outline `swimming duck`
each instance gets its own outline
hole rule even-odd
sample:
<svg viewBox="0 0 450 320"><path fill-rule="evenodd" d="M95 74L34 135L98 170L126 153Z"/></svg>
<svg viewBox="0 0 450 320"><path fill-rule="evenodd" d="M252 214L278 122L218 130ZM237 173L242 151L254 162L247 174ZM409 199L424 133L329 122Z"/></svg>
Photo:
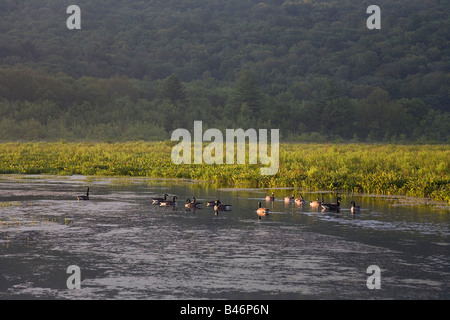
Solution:
<svg viewBox="0 0 450 320"><path fill-rule="evenodd" d="M272 192L271 196L266 196L266 201L274 201L275 199L274 192Z"/></svg>
<svg viewBox="0 0 450 320"><path fill-rule="evenodd" d="M197 201L195 196L194 195L192 202L197 206L201 206L202 204L202 202L199 202Z"/></svg>
<svg viewBox="0 0 450 320"><path fill-rule="evenodd" d="M200 207L202 203L201 202L197 202L195 198L195 196L192 201L189 199L186 200L186 202L185 207L188 208L198 208Z"/></svg>
<svg viewBox="0 0 450 320"><path fill-rule="evenodd" d="M86 195L77 196L77 199L80 200L89 200L89 188L87 188L87 192Z"/></svg>
<svg viewBox="0 0 450 320"><path fill-rule="evenodd" d="M300 197L295 199L295 203L299 205L303 205L305 202L305 201L301 195Z"/></svg>
<svg viewBox="0 0 450 320"><path fill-rule="evenodd" d="M284 198L285 202L294 202L295 198L295 196L293 193L291 197L286 197Z"/></svg>
<svg viewBox="0 0 450 320"><path fill-rule="evenodd" d="M231 209L231 205L227 205L223 204L218 200L216 202L216 206L215 204L214 209L216 211L230 211Z"/></svg>
<svg viewBox="0 0 450 320"><path fill-rule="evenodd" d="M258 206L257 213L259 216L265 216L269 214L269 209L265 208L262 208L261 205L262 205L261 202L258 202Z"/></svg>
<svg viewBox="0 0 450 320"><path fill-rule="evenodd" d="M341 199L340 197L337 197L337 202L335 203L331 203L321 204L322 207L322 211L328 210L329 211L337 211L337 213L340 209L340 205Z"/></svg>
<svg viewBox="0 0 450 320"><path fill-rule="evenodd" d="M166 194L165 193L164 198L152 198L152 204L153 204L157 205L158 204L162 201L166 201L167 199L168 194Z"/></svg>
<svg viewBox="0 0 450 320"><path fill-rule="evenodd" d="M360 206L357 206L355 202L353 201L351 201L352 206L351 209L351 213L353 214L360 213Z"/></svg>
<svg viewBox="0 0 450 320"><path fill-rule="evenodd" d="M323 202L324 201L322 197L322 201L318 200L320 199L318 197L317 200L313 201L310 202L310 206L314 208L319 208Z"/></svg>
<svg viewBox="0 0 450 320"><path fill-rule="evenodd" d="M171 201L167 200L163 201L160 201L160 205L158 206L163 207L171 207L176 206L176 201L177 197L175 196L173 196L173 200Z"/></svg>
<svg viewBox="0 0 450 320"><path fill-rule="evenodd" d="M217 205L218 202L220 202L219 199L217 200L207 202L207 206L213 206Z"/></svg>

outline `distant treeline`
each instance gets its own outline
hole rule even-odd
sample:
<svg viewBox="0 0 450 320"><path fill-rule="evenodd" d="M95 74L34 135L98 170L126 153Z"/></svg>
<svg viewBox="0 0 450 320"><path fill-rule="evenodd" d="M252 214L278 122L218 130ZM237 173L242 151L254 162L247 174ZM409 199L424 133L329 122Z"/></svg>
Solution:
<svg viewBox="0 0 450 320"><path fill-rule="evenodd" d="M180 127L190 129L194 120L202 120L204 126L219 128L279 128L284 141L331 141L450 142L450 22L448 15L450 4L449 0L378 0L382 15L381 30L368 30L366 9L373 2L356 0L333 1L329 0L187 0L111 0L107 2L88 0L77 3L81 8L82 30L67 30L67 5L56 0L2 0L0 7L0 140L85 140L112 141L169 139L173 130Z"/></svg>
<svg viewBox="0 0 450 320"><path fill-rule="evenodd" d="M207 87L196 83L181 83L175 75L164 80L151 82L123 77L114 77L106 79L86 77L75 79L64 74L49 74L44 71L25 68L0 68L0 140L61 140L76 141L81 140L106 141L169 140L171 132L178 128L191 129L195 120L203 120L204 129L211 127L223 130L227 128L279 128L283 141L300 141L315 142L350 140L354 141L415 142L450 141L450 113L431 108L418 98L393 100L385 90L378 88L362 99L353 99L339 92L339 88L332 81L327 85L328 92L321 101L309 100L295 100L285 105L261 91L251 73L246 73L229 87Z"/></svg>

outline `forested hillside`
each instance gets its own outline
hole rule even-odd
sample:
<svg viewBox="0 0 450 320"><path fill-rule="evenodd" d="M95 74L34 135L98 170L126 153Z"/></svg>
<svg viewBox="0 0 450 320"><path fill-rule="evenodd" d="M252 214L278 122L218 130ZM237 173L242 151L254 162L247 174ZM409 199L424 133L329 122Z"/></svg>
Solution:
<svg viewBox="0 0 450 320"><path fill-rule="evenodd" d="M60 1L56 0L1 0L0 5L0 140L88 140L111 141L167 139L175 128L192 128L194 120L203 120L203 128L279 128L284 141L305 141L450 141L450 17L450 2L446 0L381 0L371 1L349 0L265 0L90 0ZM371 30L366 27L367 7L373 3L381 7L381 30ZM81 9L81 30L68 30L66 7L76 3Z"/></svg>

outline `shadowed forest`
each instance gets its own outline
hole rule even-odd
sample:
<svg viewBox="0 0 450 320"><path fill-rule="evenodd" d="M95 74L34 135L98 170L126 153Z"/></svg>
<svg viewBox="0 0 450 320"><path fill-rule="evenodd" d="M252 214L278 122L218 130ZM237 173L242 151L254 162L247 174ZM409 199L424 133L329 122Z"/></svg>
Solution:
<svg viewBox="0 0 450 320"><path fill-rule="evenodd" d="M192 128L194 120L202 120L205 128L279 128L284 141L320 142L331 141L376 142L449 142L450 138L450 45L450 1L444 0L358 1L284 0L190 0L186 1L160 0L58 1L54 0L25 1L2 0L0 7L0 141L28 140L109 141L157 140L168 139L175 128ZM366 8L373 3L381 7L381 30L368 30ZM81 9L81 30L68 30L66 7L76 3Z"/></svg>

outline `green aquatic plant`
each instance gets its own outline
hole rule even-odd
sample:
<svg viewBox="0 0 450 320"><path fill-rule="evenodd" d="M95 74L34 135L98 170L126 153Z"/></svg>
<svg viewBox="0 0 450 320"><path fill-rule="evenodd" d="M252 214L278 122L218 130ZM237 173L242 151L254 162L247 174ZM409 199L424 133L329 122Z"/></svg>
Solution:
<svg viewBox="0 0 450 320"><path fill-rule="evenodd" d="M0 174L31 174L146 177L180 179L189 179L214 182L218 187L243 187L262 188L291 187L309 191L324 190L367 193L385 195L402 195L427 198L450 202L449 184L450 180L450 147L446 145L394 145L370 144L280 144L280 165L278 173L272 176L262 176L259 169L261 165L227 165L187 164L175 165L171 160L172 144L165 142L89 143L39 142L37 143L0 143Z"/></svg>

